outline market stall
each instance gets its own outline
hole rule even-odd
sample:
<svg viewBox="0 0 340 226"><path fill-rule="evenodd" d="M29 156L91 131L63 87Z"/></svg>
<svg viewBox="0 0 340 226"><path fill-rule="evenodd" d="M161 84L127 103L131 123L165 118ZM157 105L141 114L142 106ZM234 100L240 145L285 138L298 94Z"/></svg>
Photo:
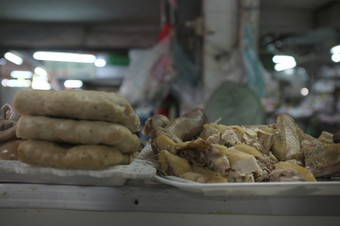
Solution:
<svg viewBox="0 0 340 226"><path fill-rule="evenodd" d="M323 4L317 1L285 1L274 3L270 1L174 1L163 0L139 5L132 1L108 1L101 3L86 2L71 19L52 14L51 23L31 17L23 26L15 15L6 13L17 6L10 3L0 9L5 19L0 18L0 28L6 35L0 36L0 105L0 225L160 225L338 225L340 218L340 198L339 67L337 63L339 36L334 18L326 15L336 15L339 4L331 0ZM55 3L55 11L65 12L65 6ZM51 8L40 2L42 12ZM329 28L321 29L327 19ZM77 0L67 2L75 9L73 5ZM32 35L35 29L40 35Z"/></svg>

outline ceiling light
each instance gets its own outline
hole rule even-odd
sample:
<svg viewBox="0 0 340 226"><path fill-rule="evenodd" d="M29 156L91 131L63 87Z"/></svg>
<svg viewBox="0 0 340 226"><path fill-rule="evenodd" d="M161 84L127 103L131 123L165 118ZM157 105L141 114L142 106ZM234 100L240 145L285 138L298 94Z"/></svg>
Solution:
<svg viewBox="0 0 340 226"><path fill-rule="evenodd" d="M275 57L274 55L272 59L273 61L273 62L278 64L279 63L291 62L295 62L295 58L291 56L287 55L275 55Z"/></svg>
<svg viewBox="0 0 340 226"><path fill-rule="evenodd" d="M281 71L293 68L296 66L296 62L284 62L286 63L281 63L274 65L274 69L277 71Z"/></svg>
<svg viewBox="0 0 340 226"><path fill-rule="evenodd" d="M47 71L44 69L40 67L37 67L34 69L34 73L39 75L47 77Z"/></svg>
<svg viewBox="0 0 340 226"><path fill-rule="evenodd" d="M332 61L336 63L339 62L340 62L340 53L334 53L331 57Z"/></svg>
<svg viewBox="0 0 340 226"><path fill-rule="evenodd" d="M48 74L46 70L40 67L36 67L34 70L35 75L37 75L34 77L39 77L39 79L44 81L47 82L48 82L49 78L48 80Z"/></svg>
<svg viewBox="0 0 340 226"><path fill-rule="evenodd" d="M28 79L32 78L33 73L30 71L12 71L10 74L10 75L12 78L23 79Z"/></svg>
<svg viewBox="0 0 340 226"><path fill-rule="evenodd" d="M51 90L51 84L46 81L38 76L39 77L34 77L32 81L32 89L41 90Z"/></svg>
<svg viewBox="0 0 340 226"><path fill-rule="evenodd" d="M332 54L336 54L336 53L340 54L340 45L337 45L335 46L330 49L330 53Z"/></svg>
<svg viewBox="0 0 340 226"><path fill-rule="evenodd" d="M76 53L58 52L52 52L42 51L38 51L33 54L33 58L37 60L48 61L55 61L66 62L85 63L94 63L96 59L96 56L91 54L80 54Z"/></svg>
<svg viewBox="0 0 340 226"><path fill-rule="evenodd" d="M4 79L1 81L1 85L4 87L24 87L26 88L31 86L31 82L30 80L20 79Z"/></svg>
<svg viewBox="0 0 340 226"><path fill-rule="evenodd" d="M83 84L84 83L80 80L67 80L64 82L64 86L67 88L81 88Z"/></svg>
<svg viewBox="0 0 340 226"><path fill-rule="evenodd" d="M106 60L104 59L96 59L94 63L96 67L104 67L106 64Z"/></svg>
<svg viewBox="0 0 340 226"><path fill-rule="evenodd" d="M274 69L277 71L281 71L293 68L297 65L294 57L293 56L285 55L275 55L272 59L275 64Z"/></svg>
<svg viewBox="0 0 340 226"><path fill-rule="evenodd" d="M11 52L6 52L4 55L5 59L6 59L11 62L15 64L20 65L23 63L23 59L17 55Z"/></svg>

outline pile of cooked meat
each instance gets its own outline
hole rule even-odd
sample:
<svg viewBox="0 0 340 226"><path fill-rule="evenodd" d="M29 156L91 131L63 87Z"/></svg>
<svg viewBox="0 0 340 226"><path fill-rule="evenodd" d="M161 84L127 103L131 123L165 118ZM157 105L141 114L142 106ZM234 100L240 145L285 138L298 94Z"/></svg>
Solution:
<svg viewBox="0 0 340 226"><path fill-rule="evenodd" d="M315 138L303 132L291 117L285 114L278 115L276 123L265 125L222 125L217 123L209 123L203 109L197 108L171 121L163 115L155 115L148 119L143 130L143 134L151 136L151 146L160 165L160 173L164 175L170 175L201 183L238 182L264 182L268 181L275 182L315 181L334 176L340 171L340 143L335 143L336 137L332 134L324 131L319 138Z"/></svg>
<svg viewBox="0 0 340 226"><path fill-rule="evenodd" d="M129 164L136 155L140 149L140 141L135 132L139 131L140 127L140 123L139 118L128 101L114 93L110 92L77 90L50 91L40 90L21 90L15 95L13 106L16 112L20 114L19 120L13 122L13 128L15 132L15 137L21 141L17 148L17 155L19 161L35 166L44 166L67 169L82 169L93 170L104 169L110 166ZM10 145L7 142L3 145Z"/></svg>

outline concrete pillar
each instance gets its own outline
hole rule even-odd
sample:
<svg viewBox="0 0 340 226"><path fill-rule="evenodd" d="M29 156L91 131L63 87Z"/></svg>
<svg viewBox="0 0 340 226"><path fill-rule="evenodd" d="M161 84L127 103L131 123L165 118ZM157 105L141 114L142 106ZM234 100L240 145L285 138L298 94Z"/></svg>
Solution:
<svg viewBox="0 0 340 226"><path fill-rule="evenodd" d="M225 77L228 76L229 64L233 49L237 46L238 38L238 0L203 0L203 25L204 29L203 40L203 75L204 93L205 101L210 95L213 90L219 85L219 81Z"/></svg>

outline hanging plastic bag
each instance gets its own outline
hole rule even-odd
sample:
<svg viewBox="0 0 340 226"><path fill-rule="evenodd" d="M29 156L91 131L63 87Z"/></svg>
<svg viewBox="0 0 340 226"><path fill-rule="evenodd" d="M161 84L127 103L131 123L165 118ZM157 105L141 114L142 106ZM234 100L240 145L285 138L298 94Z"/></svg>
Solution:
<svg viewBox="0 0 340 226"><path fill-rule="evenodd" d="M119 94L129 100L131 104L135 106L149 104L157 107L160 103L167 95L171 87L171 83L176 75L176 72L173 66L173 62L171 54L171 41L169 37L164 38L152 48L141 50L133 50L129 51L130 63L127 73L119 90Z"/></svg>
<svg viewBox="0 0 340 226"><path fill-rule="evenodd" d="M200 72L197 66L191 61L182 48L178 43L174 42L173 45L173 55L174 61L178 74L174 80L172 88L172 92L179 101L180 105L180 115L188 111L193 108L197 107L201 107L202 101L202 90L201 77Z"/></svg>

